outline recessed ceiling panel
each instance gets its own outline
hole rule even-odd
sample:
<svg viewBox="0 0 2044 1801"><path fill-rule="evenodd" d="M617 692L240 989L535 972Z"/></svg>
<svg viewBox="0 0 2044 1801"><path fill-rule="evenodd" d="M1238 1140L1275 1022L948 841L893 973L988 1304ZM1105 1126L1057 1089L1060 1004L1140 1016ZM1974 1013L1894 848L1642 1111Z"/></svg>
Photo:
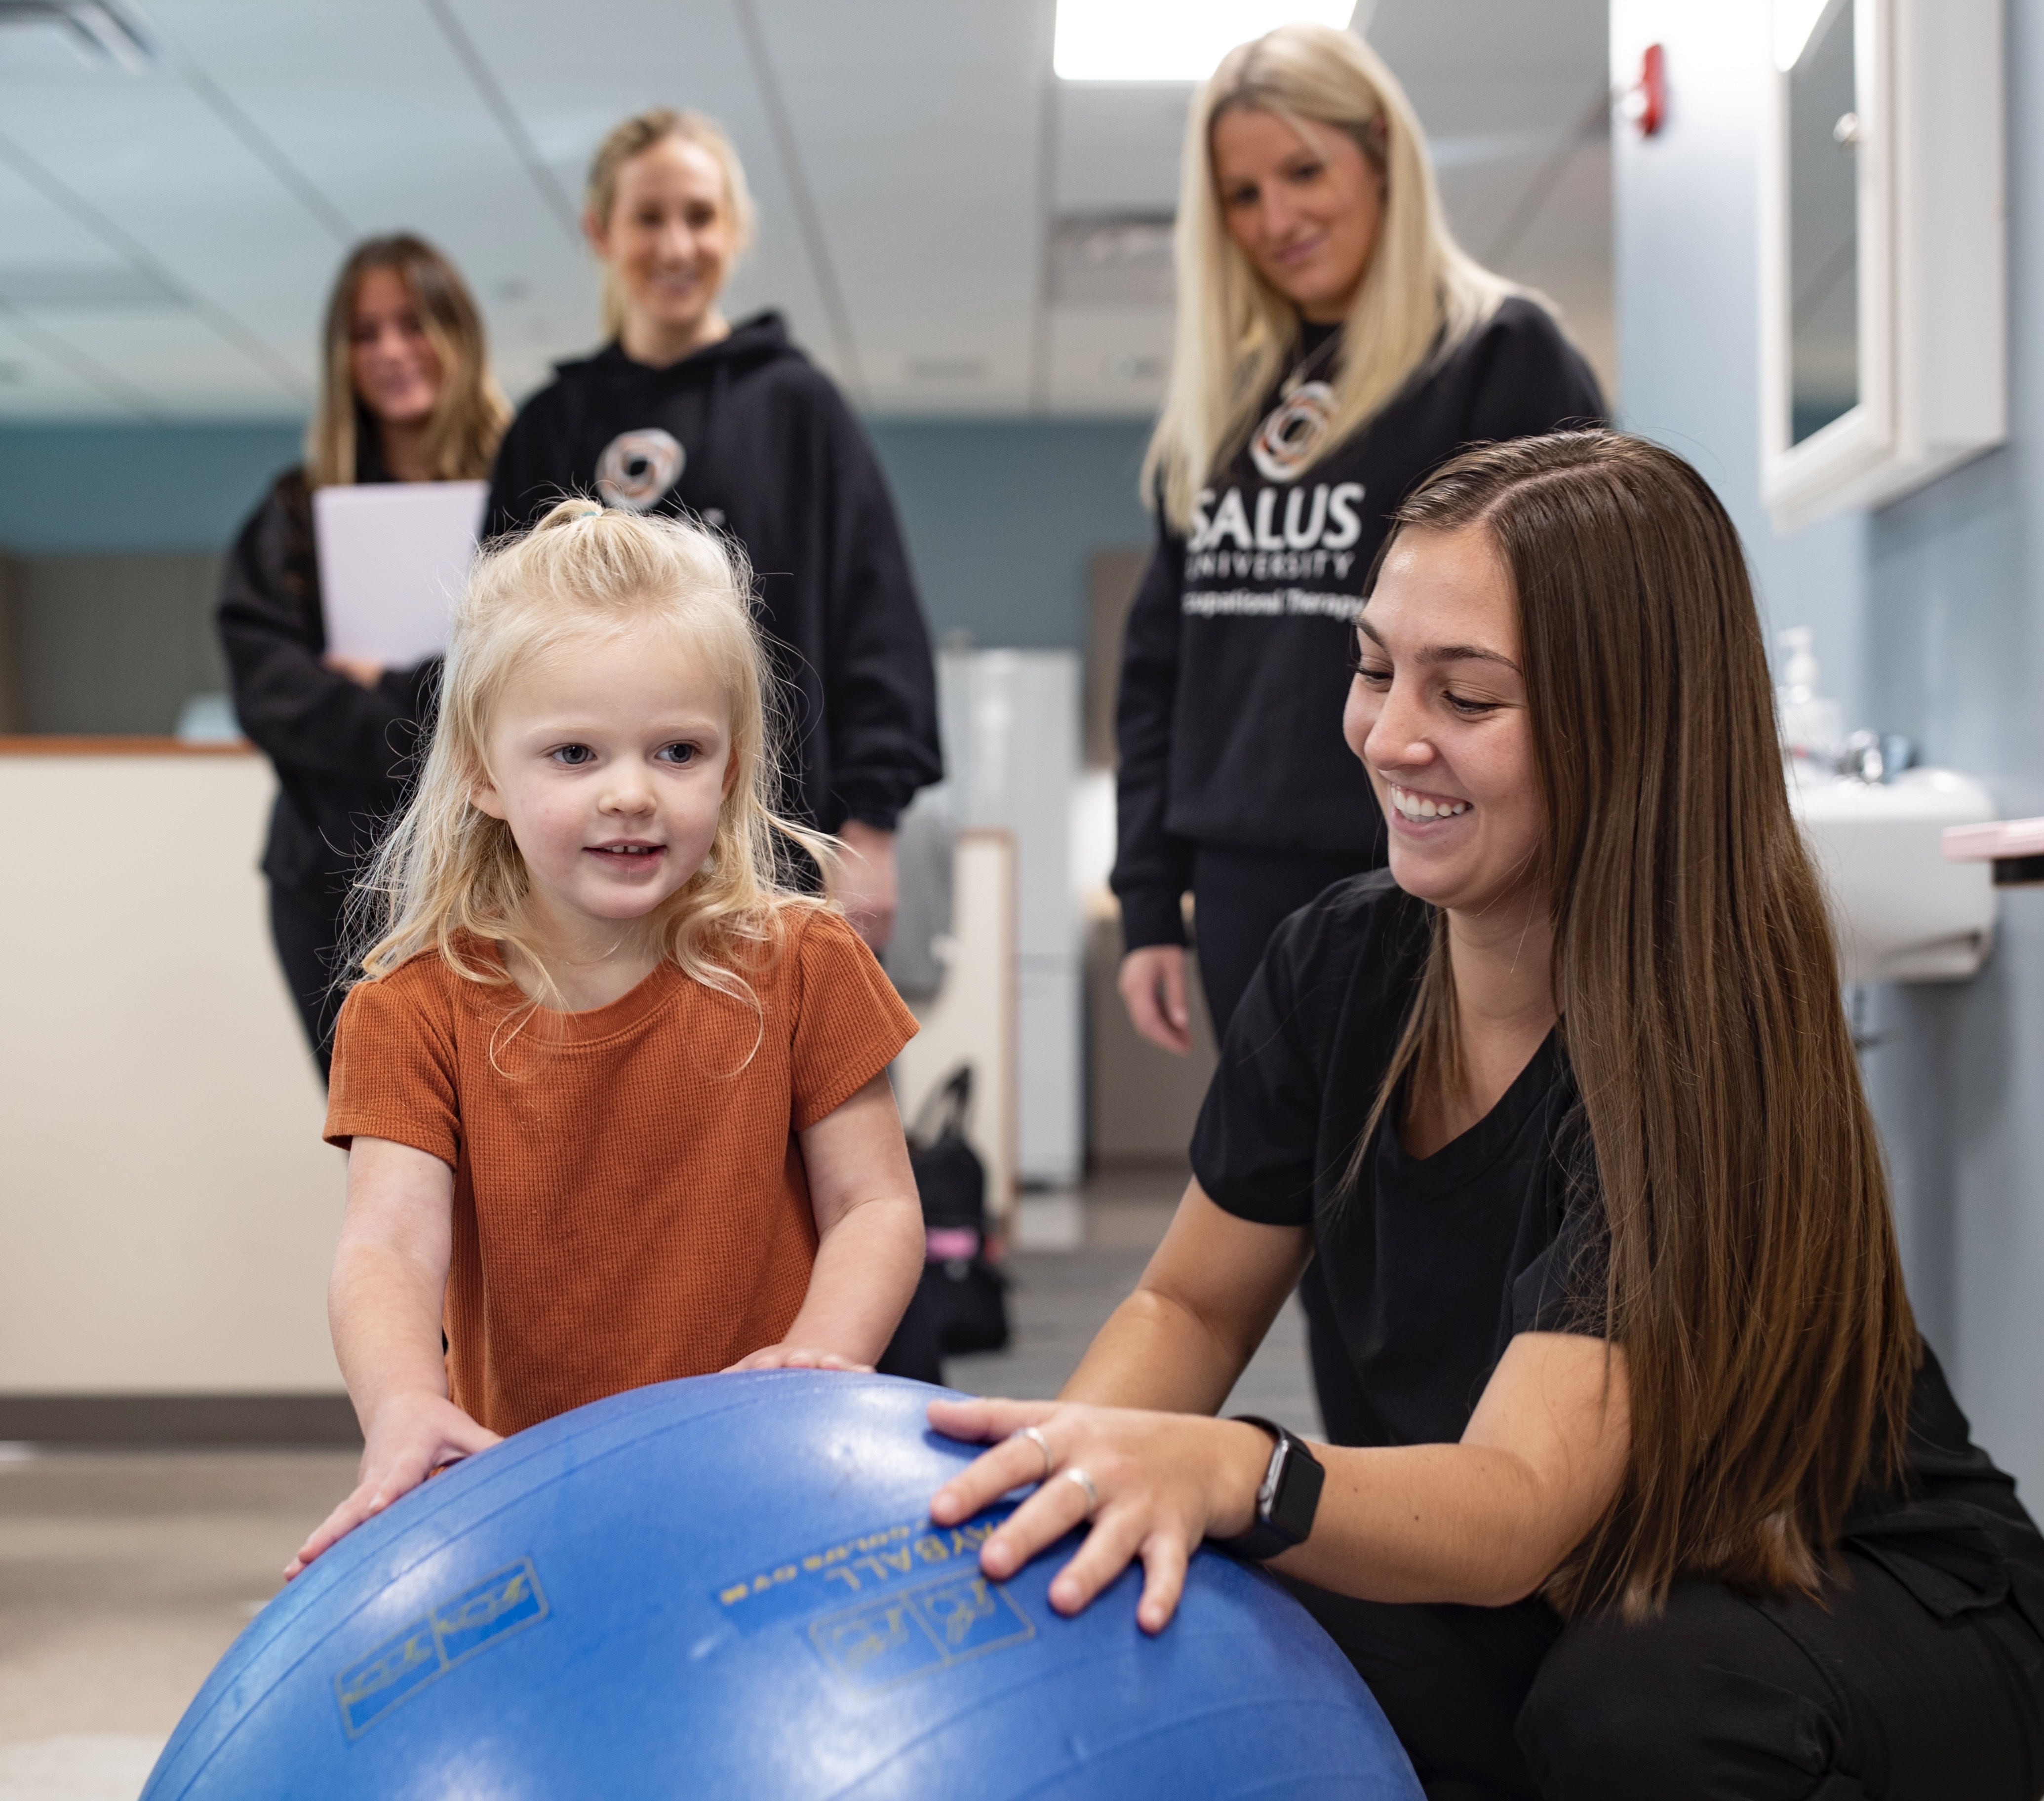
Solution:
<svg viewBox="0 0 2044 1801"><path fill-rule="evenodd" d="M786 312L797 340L828 367L836 356L787 178L732 7L724 0L581 0L571 33L562 32L560 9L550 0L459 0L459 13L560 186L579 205L590 158L609 130L628 116L661 105L707 112L724 128L736 145L761 217L760 240L728 290L724 309L734 318L768 305ZM575 252L585 299L581 313L566 320L559 355L581 354L601 340L591 259Z"/></svg>
<svg viewBox="0 0 2044 1801"><path fill-rule="evenodd" d="M836 0L781 0L759 9L763 33L840 277L874 405L920 409L923 388L908 373L916 359L975 354L986 358L990 372L978 404L988 410L1017 410L1028 405L1032 327L1042 255L1037 223L1046 210L1043 136L1050 13L1043 3L962 7L951 0L882 0L850 7Z"/></svg>
<svg viewBox="0 0 2044 1801"><path fill-rule="evenodd" d="M438 242L465 271L486 313L498 373L515 397L598 342L597 281L574 221L588 157L611 124L654 103L694 106L722 120L744 157L763 219L760 246L733 282L727 310L780 306L803 344L874 411L904 413L1136 412L1155 406L1171 324L1168 301L1087 267L1052 267L1056 220L1170 217L1189 86L1059 84L1050 73L1054 0L122 0L161 54L139 75L80 53L54 31L0 31L0 417L302 417L312 393L318 320L336 266L358 234L410 228ZM1604 0L1381 0L1369 34L1406 83L1434 140L1450 217L1469 249L1564 299L1585 341L1608 341L1608 179L1591 124L1604 79Z"/></svg>

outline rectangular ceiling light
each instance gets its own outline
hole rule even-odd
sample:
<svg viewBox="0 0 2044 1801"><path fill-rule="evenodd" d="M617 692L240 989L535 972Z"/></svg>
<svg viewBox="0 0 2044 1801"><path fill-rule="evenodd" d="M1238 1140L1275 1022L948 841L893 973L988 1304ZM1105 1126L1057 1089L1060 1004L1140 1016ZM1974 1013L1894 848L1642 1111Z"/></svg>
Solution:
<svg viewBox="0 0 2044 1801"><path fill-rule="evenodd" d="M1053 63L1057 77L1066 81L1194 83L1207 79L1227 51L1281 24L1304 20L1346 28L1357 10L1356 0L1057 0Z"/></svg>

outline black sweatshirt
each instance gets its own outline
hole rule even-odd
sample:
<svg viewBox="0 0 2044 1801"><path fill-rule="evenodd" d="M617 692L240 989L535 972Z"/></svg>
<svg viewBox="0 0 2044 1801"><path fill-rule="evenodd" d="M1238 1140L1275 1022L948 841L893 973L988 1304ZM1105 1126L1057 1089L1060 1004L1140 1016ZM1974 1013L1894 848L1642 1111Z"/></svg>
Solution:
<svg viewBox="0 0 2044 1801"><path fill-rule="evenodd" d="M1466 446L1601 422L1604 403L1593 374L1542 306L1516 297L1352 437L1302 470L1263 472L1249 447L1199 497L1188 537L1163 522L1126 628L1117 711L1119 849L1112 884L1121 902L1128 947L1183 942L1180 898L1189 885L1194 845L1353 857L1360 868L1382 863L1384 827L1371 788L1340 734L1352 628L1364 579L1388 531L1389 516L1427 474ZM1302 355L1326 367L1330 331L1309 329Z"/></svg>
<svg viewBox="0 0 2044 1801"><path fill-rule="evenodd" d="M869 442L836 387L790 341L779 315L766 312L738 324L727 338L662 370L632 362L615 342L590 359L558 364L555 380L522 407L499 451L485 528L490 536L525 528L567 492L598 493L600 476L612 478L605 500L637 510L692 514L736 537L749 555L784 694L792 762L783 804L834 831L848 818L889 829L915 792L941 776L934 670L928 638L890 498ZM678 447L680 467L664 481L658 458Z"/></svg>
<svg viewBox="0 0 2044 1801"><path fill-rule="evenodd" d="M436 690L440 659L388 673L371 689L321 665L327 640L314 541L310 495L302 468L282 474L240 533L224 568L217 622L230 674L233 705L242 731L271 758L281 784L261 867L274 884L297 892L305 904L337 910L350 877L401 803L420 746L421 725ZM363 447L362 481L389 480L375 456L373 426L357 436Z"/></svg>

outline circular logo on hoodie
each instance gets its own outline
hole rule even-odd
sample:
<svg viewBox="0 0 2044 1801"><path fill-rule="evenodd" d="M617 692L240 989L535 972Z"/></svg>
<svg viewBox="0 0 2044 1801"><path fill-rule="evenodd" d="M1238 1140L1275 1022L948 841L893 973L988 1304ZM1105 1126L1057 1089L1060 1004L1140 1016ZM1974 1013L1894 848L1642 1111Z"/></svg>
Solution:
<svg viewBox="0 0 2044 1801"><path fill-rule="evenodd" d="M1252 461L1266 480L1283 484L1293 480L1314 460L1332 420L1335 396L1332 386L1323 382L1308 382L1283 398L1260 424L1248 447Z"/></svg>
<svg viewBox="0 0 2044 1801"><path fill-rule="evenodd" d="M596 485L599 495L608 505L636 513L648 512L673 487L686 464L686 452L681 444L667 432L657 428L639 428L619 434L603 451L596 466Z"/></svg>

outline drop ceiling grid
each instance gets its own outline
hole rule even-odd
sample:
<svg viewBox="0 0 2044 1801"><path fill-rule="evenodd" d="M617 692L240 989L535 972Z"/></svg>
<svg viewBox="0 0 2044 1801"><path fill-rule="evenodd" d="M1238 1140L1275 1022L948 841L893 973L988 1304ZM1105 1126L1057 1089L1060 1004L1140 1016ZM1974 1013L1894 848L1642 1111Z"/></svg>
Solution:
<svg viewBox="0 0 2044 1801"><path fill-rule="evenodd" d="M505 355L503 374L520 388L533 385L549 357L567 349L555 324L594 335L594 286L584 260L421 0L352 0L347 9L304 8L287 31L263 29L264 16L231 0L157 0L156 13L175 29L181 51L217 84L358 233L413 229L444 248L474 283L493 317ZM312 356L321 306L344 248L323 230L309 255L276 271L277 327ZM254 232L243 231L227 254L244 262L263 252ZM536 321L549 327L536 347L524 327ZM305 213L273 176L274 193ZM491 304L515 294L512 308Z"/></svg>
<svg viewBox="0 0 2044 1801"><path fill-rule="evenodd" d="M125 391L117 380L82 372L62 355L52 352L51 331L33 316L25 317L2 302L0 305L0 417L59 418L83 417L153 420L162 410L152 396ZM74 359L83 355L65 336L56 338Z"/></svg>
<svg viewBox="0 0 2044 1801"><path fill-rule="evenodd" d="M142 389L165 416L194 418L302 417L307 401L286 394L252 362L195 313L184 309L95 309L63 313L23 308L67 336L86 344L92 357Z"/></svg>
<svg viewBox="0 0 2044 1801"><path fill-rule="evenodd" d="M760 13L763 29L832 244L862 349L870 399L881 406L1019 409L1027 405L1032 323L1040 258L1039 148L1048 42L1047 17L1040 4L964 8L945 0L879 0L854 8L826 0L784 0Z"/></svg>
<svg viewBox="0 0 2044 1801"><path fill-rule="evenodd" d="M298 404L309 389L309 357L276 328L275 305L290 294L293 269L330 254L328 237L183 83L165 72L134 76L110 71L102 79L62 83L46 81L6 92L7 138L44 176L23 175L112 254L147 272L160 267L176 285L226 314L237 336L259 341L243 348L286 405ZM126 377L151 386L143 368L123 367ZM93 352L113 362L112 348Z"/></svg>
<svg viewBox="0 0 2044 1801"><path fill-rule="evenodd" d="M1147 412L1159 390L1145 369L1169 341L1167 309L1039 309L1044 212L1169 210L1188 89L1062 87L1051 98L1051 192L1040 193L1049 0L964 7L945 0L446 0L560 191L577 197L589 152L617 117L657 101L701 106L732 130L759 194L765 228L759 252L732 284L732 311L777 304L807 348L829 367L837 350L813 255L735 10L753 10L850 317L869 405L883 412L1015 412L1028 405L1035 344L1045 350L1052 410ZM169 48L163 67L140 77L86 67L51 33L17 32L0 41L0 126L189 287L225 309L231 330L194 313L50 305L0 324L0 416L111 415L120 404L48 351L47 333L107 367L115 389L168 416L298 415L311 386L317 314L340 251L332 211L360 232L410 226L441 242L470 275L488 314L501 374L516 395L597 340L594 275L422 0L352 0L346 7L279 6L272 0L129 0ZM1604 0L1381 0L1370 30L1443 147L1442 190L1464 242L1484 255L1603 79ZM1585 147L1512 264L1545 272L1558 294L1608 290L1608 210L1600 215L1595 147ZM0 267L115 267L118 252L0 167ZM319 197L311 206L211 108L186 75L213 83Z"/></svg>
<svg viewBox="0 0 2044 1801"><path fill-rule="evenodd" d="M835 363L835 349L813 268L805 250L791 191L732 10L724 0L581 0L571 33L562 33L560 9L550 0L459 0L457 10L526 129L567 190L579 201L588 164L603 136L622 118L659 104L695 108L719 120L737 145L762 220L759 241L732 280L727 308L735 317L770 305L786 313L796 339L826 367ZM587 301L563 315L555 355L579 354L600 340L594 282L586 255L574 253Z"/></svg>

